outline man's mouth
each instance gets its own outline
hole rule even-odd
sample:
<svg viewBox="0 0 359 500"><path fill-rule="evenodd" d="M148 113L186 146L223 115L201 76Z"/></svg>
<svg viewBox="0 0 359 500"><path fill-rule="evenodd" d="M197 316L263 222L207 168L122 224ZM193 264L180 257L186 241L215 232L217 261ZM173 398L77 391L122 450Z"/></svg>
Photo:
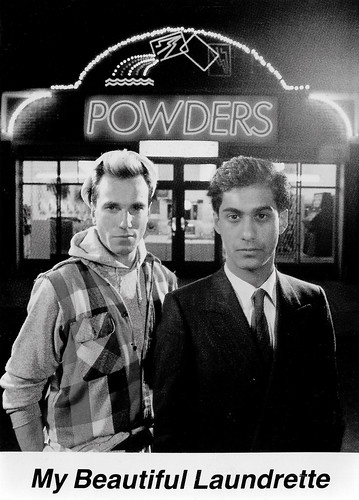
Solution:
<svg viewBox="0 0 359 500"><path fill-rule="evenodd" d="M114 236L115 239L122 240L128 240L132 238L135 238L135 236L131 234L127 234L129 235L120 235Z"/></svg>

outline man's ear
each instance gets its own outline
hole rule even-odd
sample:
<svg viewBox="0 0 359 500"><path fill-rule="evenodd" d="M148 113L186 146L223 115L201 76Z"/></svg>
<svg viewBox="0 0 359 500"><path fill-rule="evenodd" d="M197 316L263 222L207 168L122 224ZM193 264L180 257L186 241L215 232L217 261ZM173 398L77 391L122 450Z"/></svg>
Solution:
<svg viewBox="0 0 359 500"><path fill-rule="evenodd" d="M288 209L285 209L285 210L279 213L279 234L283 234L287 228L288 226Z"/></svg>
<svg viewBox="0 0 359 500"><path fill-rule="evenodd" d="M93 224L96 224L95 209L96 208L94 204L91 201L91 215Z"/></svg>
<svg viewBox="0 0 359 500"><path fill-rule="evenodd" d="M214 211L213 214L214 228L216 232L220 235L221 234L219 226L219 215L218 213Z"/></svg>

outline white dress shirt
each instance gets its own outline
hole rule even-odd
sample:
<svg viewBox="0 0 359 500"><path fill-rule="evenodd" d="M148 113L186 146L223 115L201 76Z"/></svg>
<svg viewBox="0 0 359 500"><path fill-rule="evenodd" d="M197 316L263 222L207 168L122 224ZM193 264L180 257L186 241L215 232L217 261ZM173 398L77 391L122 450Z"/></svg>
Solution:
<svg viewBox="0 0 359 500"><path fill-rule="evenodd" d="M275 269L273 271L267 280L259 287L266 291L266 293L264 300L264 313L266 317L268 325L271 343L272 347L275 348L276 344L275 326L276 322L276 282L277 278ZM248 322L251 326L251 320L254 309L252 299L253 293L257 290L254 286L234 275L225 263L224 268L225 273L234 289L236 295Z"/></svg>

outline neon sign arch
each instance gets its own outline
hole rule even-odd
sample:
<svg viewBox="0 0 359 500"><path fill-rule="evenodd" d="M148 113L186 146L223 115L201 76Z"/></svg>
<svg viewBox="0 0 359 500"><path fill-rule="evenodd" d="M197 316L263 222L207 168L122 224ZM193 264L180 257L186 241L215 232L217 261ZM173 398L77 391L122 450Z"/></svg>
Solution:
<svg viewBox="0 0 359 500"><path fill-rule="evenodd" d="M347 139L350 139L354 137L353 127L351 123L350 119L346 113L334 99L329 95L322 93L313 93L308 96L310 100L318 101L326 104L330 106L337 114L340 118L345 127L346 135Z"/></svg>
<svg viewBox="0 0 359 500"><path fill-rule="evenodd" d="M67 85L55 85L51 86L51 90L71 90L79 88L90 71L105 59L112 55L119 50L131 44L164 36L168 34L176 35L175 34L195 36L199 37L204 36L210 38L214 41L228 44L242 51L250 56L256 61L260 63L278 82L285 90L295 90L299 91L306 90L310 88L308 84L298 85L288 85L279 71L269 62L253 48L249 48L248 46L233 39L216 32L208 31L203 29L199 29L179 27L166 27L130 37L114 45L109 47L104 51L97 55L83 70L75 83ZM156 58L146 59L147 65L146 73L160 61ZM140 59L145 56L138 55Z"/></svg>

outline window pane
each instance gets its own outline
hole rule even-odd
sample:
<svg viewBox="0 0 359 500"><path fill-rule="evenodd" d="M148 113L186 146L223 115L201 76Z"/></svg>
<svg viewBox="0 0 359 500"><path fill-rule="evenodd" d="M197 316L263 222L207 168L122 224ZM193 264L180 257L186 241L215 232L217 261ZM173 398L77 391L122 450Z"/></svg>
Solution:
<svg viewBox="0 0 359 500"><path fill-rule="evenodd" d="M23 183L51 183L56 182L57 174L57 161L23 161Z"/></svg>
<svg viewBox="0 0 359 500"><path fill-rule="evenodd" d="M78 162L76 161L61 161L60 166L60 168L61 182L65 183L72 182L79 182L78 177L79 177L78 172Z"/></svg>
<svg viewBox="0 0 359 500"><path fill-rule="evenodd" d="M173 180L173 164L156 164L156 165L158 169L158 180L162 181Z"/></svg>
<svg viewBox="0 0 359 500"><path fill-rule="evenodd" d="M83 183L84 181L88 176L92 170L94 165L94 161L86 160L80 160L78 163L78 181L76 182Z"/></svg>
<svg viewBox="0 0 359 500"><path fill-rule="evenodd" d="M92 170L94 165L94 161L88 160L82 160L78 161L61 161L60 168L61 166L61 181L64 183L83 183L88 176Z"/></svg>
<svg viewBox="0 0 359 500"><path fill-rule="evenodd" d="M279 164L274 164L278 167L276 168L280 171L283 171L286 175L291 185L294 187L298 180L297 168L297 164L295 163L281 163Z"/></svg>
<svg viewBox="0 0 359 500"><path fill-rule="evenodd" d="M213 176L216 170L216 164L184 164L184 181L209 181Z"/></svg>
<svg viewBox="0 0 359 500"><path fill-rule="evenodd" d="M322 186L335 187L336 183L336 165L330 164L302 164L302 173L301 178L302 186Z"/></svg>

